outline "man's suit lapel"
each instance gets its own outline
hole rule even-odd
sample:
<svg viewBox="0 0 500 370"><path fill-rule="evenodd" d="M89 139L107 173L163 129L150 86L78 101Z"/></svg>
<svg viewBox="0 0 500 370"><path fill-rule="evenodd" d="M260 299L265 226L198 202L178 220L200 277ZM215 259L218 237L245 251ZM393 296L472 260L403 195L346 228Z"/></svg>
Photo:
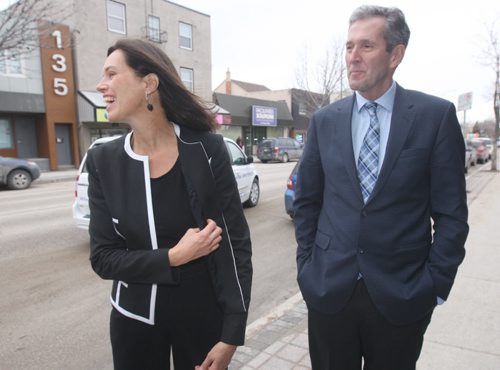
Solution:
<svg viewBox="0 0 500 370"><path fill-rule="evenodd" d="M337 136L335 135L339 147L341 152L341 156L345 159L343 162L349 177L358 195L361 202L363 202L359 180L357 176L357 167L355 162L354 151L352 141L352 112L355 96L353 95L352 99L348 99L342 105L338 107L338 121L340 124L335 124Z"/></svg>
<svg viewBox="0 0 500 370"><path fill-rule="evenodd" d="M409 134L415 122L415 113L416 115L414 104L406 99L406 93L404 89L397 85L393 111L391 121L391 125L384 161L382 166L374 189L367 203L369 203L381 190L387 180Z"/></svg>

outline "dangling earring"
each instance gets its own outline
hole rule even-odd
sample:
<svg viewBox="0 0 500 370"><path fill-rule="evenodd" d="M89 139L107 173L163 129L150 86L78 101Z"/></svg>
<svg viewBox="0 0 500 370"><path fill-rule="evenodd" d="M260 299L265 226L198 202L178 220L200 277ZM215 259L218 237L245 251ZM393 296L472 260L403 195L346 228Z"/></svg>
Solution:
<svg viewBox="0 0 500 370"><path fill-rule="evenodd" d="M147 91L145 95L147 104L147 108L151 113L154 109L154 107L149 101L149 93L148 95Z"/></svg>

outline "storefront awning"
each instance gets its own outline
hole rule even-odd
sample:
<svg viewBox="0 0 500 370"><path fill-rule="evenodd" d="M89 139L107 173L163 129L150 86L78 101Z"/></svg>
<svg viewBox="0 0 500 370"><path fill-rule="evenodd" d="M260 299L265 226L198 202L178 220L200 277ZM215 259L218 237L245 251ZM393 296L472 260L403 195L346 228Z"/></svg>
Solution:
<svg viewBox="0 0 500 370"><path fill-rule="evenodd" d="M105 115L105 103L102 94L96 91L87 91L81 90L78 92L79 98L80 118L82 122L108 122L108 121ZM217 115L230 115L230 112L218 105L214 103L210 102L204 102L210 110Z"/></svg>
<svg viewBox="0 0 500 370"><path fill-rule="evenodd" d="M13 92L0 91L0 112L32 113L45 113L44 95L40 94L20 93Z"/></svg>
<svg viewBox="0 0 500 370"><path fill-rule="evenodd" d="M285 101L272 101L260 99L239 96L229 95L218 93L214 93L216 103L226 110L230 112L232 124L243 125L252 125L252 114L255 107L265 108L267 107L275 109L276 113L277 126L293 126L293 119L289 109Z"/></svg>
<svg viewBox="0 0 500 370"><path fill-rule="evenodd" d="M87 91L79 90L77 100L78 102L79 114L81 122L109 122L106 116L105 105L102 94L96 91Z"/></svg>

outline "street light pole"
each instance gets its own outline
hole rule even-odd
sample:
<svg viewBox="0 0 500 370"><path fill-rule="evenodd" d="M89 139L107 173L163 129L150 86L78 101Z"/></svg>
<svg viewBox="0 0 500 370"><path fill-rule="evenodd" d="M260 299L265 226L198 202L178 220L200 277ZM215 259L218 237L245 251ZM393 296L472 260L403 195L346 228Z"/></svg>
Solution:
<svg viewBox="0 0 500 370"><path fill-rule="evenodd" d="M496 61L496 79L494 99L495 124L493 143L492 164L491 170L496 172L497 168L497 151L498 147L497 143L500 136L500 127L499 129L500 121L500 56L497 56Z"/></svg>

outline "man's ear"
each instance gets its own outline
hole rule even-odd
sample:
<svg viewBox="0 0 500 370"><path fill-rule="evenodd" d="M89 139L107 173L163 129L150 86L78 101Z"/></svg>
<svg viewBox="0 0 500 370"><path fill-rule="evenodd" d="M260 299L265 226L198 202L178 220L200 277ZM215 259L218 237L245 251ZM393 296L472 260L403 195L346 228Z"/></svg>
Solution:
<svg viewBox="0 0 500 370"><path fill-rule="evenodd" d="M159 80L158 76L154 73L147 74L149 75L144 76L144 80L146 87L146 89L149 94L153 93L158 90L159 84Z"/></svg>
<svg viewBox="0 0 500 370"><path fill-rule="evenodd" d="M406 47L402 44L397 44L394 48L391 53L391 67L395 69L401 62L402 61L405 54Z"/></svg>

